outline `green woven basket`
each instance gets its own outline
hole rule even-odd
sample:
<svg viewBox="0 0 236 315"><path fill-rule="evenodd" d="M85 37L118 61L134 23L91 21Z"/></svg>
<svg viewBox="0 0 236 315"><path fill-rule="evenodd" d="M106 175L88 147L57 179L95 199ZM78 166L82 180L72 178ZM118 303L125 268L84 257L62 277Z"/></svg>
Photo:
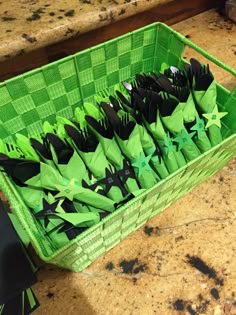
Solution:
<svg viewBox="0 0 236 315"><path fill-rule="evenodd" d="M105 43L24 74L0 84L0 137L7 141L14 139L14 135L18 133L34 135L41 133L44 120L54 122L56 113L71 119L75 108L85 101L93 101L95 95L107 88L112 94L114 85L118 83L133 77L137 73L159 70L163 62L172 65L180 66L184 63L182 56L185 46L189 46L222 68L236 76L236 72L188 40L183 36L161 23L155 23ZM160 182L154 187L125 205L96 225L86 231L60 249L55 249L52 243L43 236L44 231L31 214L29 210L23 202L11 183L4 174L0 173L0 186L10 202L11 208L18 218L20 223L27 233L35 250L43 260L75 271L80 271L101 255L118 243L130 233L147 222L152 217L170 205L176 200L223 167L233 156L236 150L236 87L232 93L218 85L218 104L221 110L229 113L223 120L223 142L165 179Z"/></svg>

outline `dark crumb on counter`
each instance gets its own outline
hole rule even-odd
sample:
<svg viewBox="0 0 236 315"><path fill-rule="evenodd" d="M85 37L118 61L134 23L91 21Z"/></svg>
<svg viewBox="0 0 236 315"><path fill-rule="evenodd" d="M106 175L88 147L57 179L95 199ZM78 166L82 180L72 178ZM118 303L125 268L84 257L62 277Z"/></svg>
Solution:
<svg viewBox="0 0 236 315"><path fill-rule="evenodd" d="M196 256L191 256L187 255L187 261L190 265L198 270L202 273L206 275L209 279L214 279L216 284L223 286L224 282L223 279L218 278L216 270L213 268L208 266L203 260Z"/></svg>
<svg viewBox="0 0 236 315"><path fill-rule="evenodd" d="M123 273L132 273L133 271L134 265L138 263L138 259L137 258L129 261L124 260L120 263L120 267L122 268Z"/></svg>
<svg viewBox="0 0 236 315"><path fill-rule="evenodd" d="M110 271L113 270L114 266L115 265L111 262L107 263L107 264L105 268L106 269Z"/></svg>
<svg viewBox="0 0 236 315"><path fill-rule="evenodd" d="M161 229L159 227L155 227L155 232L159 237L161 234Z"/></svg>
<svg viewBox="0 0 236 315"><path fill-rule="evenodd" d="M76 299L78 297L74 295L73 294L73 299Z"/></svg>
<svg viewBox="0 0 236 315"><path fill-rule="evenodd" d="M180 311L184 310L186 302L185 301L181 299L177 299L173 304L173 308L178 311Z"/></svg>
<svg viewBox="0 0 236 315"><path fill-rule="evenodd" d="M235 56L236 55L236 51L234 51Z"/></svg>
<svg viewBox="0 0 236 315"><path fill-rule="evenodd" d="M187 35L184 36L187 38L191 38L191 36L187 34Z"/></svg>
<svg viewBox="0 0 236 315"><path fill-rule="evenodd" d="M132 1L132 5L137 6L137 1L133 2Z"/></svg>
<svg viewBox="0 0 236 315"><path fill-rule="evenodd" d="M49 15L51 16L55 16L55 12L50 12Z"/></svg>
<svg viewBox="0 0 236 315"><path fill-rule="evenodd" d="M63 19L63 16L59 16L56 18L60 19Z"/></svg>
<svg viewBox="0 0 236 315"><path fill-rule="evenodd" d="M39 20L41 17L41 13L42 15L45 11L44 12L45 8L40 8L32 12L32 15L29 17L25 19L28 21L32 21Z"/></svg>
<svg viewBox="0 0 236 315"><path fill-rule="evenodd" d="M121 9L118 13L119 16L125 13L127 11L125 9Z"/></svg>
<svg viewBox="0 0 236 315"><path fill-rule="evenodd" d="M210 303L210 301L206 300L205 301L201 301L203 302L197 307L197 312L201 314L202 313L206 313L208 306Z"/></svg>
<svg viewBox="0 0 236 315"><path fill-rule="evenodd" d="M12 17L2 17L2 20L3 22L16 20L16 18Z"/></svg>
<svg viewBox="0 0 236 315"><path fill-rule="evenodd" d="M8 29L7 28L6 32L12 32L12 30Z"/></svg>
<svg viewBox="0 0 236 315"><path fill-rule="evenodd" d="M136 273L143 272L145 271L145 265L143 265L145 264L141 265L137 267L133 270L133 273L138 274Z"/></svg>
<svg viewBox="0 0 236 315"><path fill-rule="evenodd" d="M212 288L210 291L211 294L215 300L218 300L220 298L218 290L216 288Z"/></svg>
<svg viewBox="0 0 236 315"><path fill-rule="evenodd" d="M124 3L130 3L132 1L130 0L124 0Z"/></svg>
<svg viewBox="0 0 236 315"><path fill-rule="evenodd" d="M65 34L66 37L69 33L70 34L74 32L74 30L70 28L69 28L68 28Z"/></svg>
<svg viewBox="0 0 236 315"><path fill-rule="evenodd" d="M203 297L202 294L199 294L198 297L199 301L203 301Z"/></svg>
<svg viewBox="0 0 236 315"><path fill-rule="evenodd" d="M48 298L50 299L54 297L54 293L52 292L48 292L47 295Z"/></svg>
<svg viewBox="0 0 236 315"><path fill-rule="evenodd" d="M65 12L65 10L63 9L58 10L61 12Z"/></svg>
<svg viewBox="0 0 236 315"><path fill-rule="evenodd" d="M26 39L28 42L33 43L37 41L38 40L34 37L31 37L31 36L25 33L23 35L22 33L22 38Z"/></svg>
<svg viewBox="0 0 236 315"><path fill-rule="evenodd" d="M224 181L224 177L222 176L220 176L219 179L220 182L223 182Z"/></svg>
<svg viewBox="0 0 236 315"><path fill-rule="evenodd" d="M106 11L107 10L106 7L102 6L104 7L101 7L101 11Z"/></svg>
<svg viewBox="0 0 236 315"><path fill-rule="evenodd" d="M113 22L115 20L114 15L115 14L111 11L110 10L109 17L111 22Z"/></svg>
<svg viewBox="0 0 236 315"><path fill-rule="evenodd" d="M84 3L91 4L91 0L80 0L81 3Z"/></svg>
<svg viewBox="0 0 236 315"><path fill-rule="evenodd" d="M215 281L216 284L222 286L224 286L224 279L217 278Z"/></svg>
<svg viewBox="0 0 236 315"><path fill-rule="evenodd" d="M99 14L99 20L102 22L108 20L108 16L106 15Z"/></svg>
<svg viewBox="0 0 236 315"><path fill-rule="evenodd" d="M188 313L191 315L197 315L197 312L193 309L191 305L188 305L187 308Z"/></svg>
<svg viewBox="0 0 236 315"><path fill-rule="evenodd" d="M121 261L120 264L119 264L122 269L122 272L127 274L131 274L133 273L138 274L136 273L143 272L145 269L145 264L140 264L139 260L136 258L128 261L126 260Z"/></svg>
<svg viewBox="0 0 236 315"><path fill-rule="evenodd" d="M66 14L63 14L67 17L73 17L75 13L75 10L70 10L64 13Z"/></svg>
<svg viewBox="0 0 236 315"><path fill-rule="evenodd" d="M176 243L177 242L185 239L184 238L182 235L175 238Z"/></svg>
<svg viewBox="0 0 236 315"><path fill-rule="evenodd" d="M51 5L49 4L45 4L44 7L49 7Z"/></svg>
<svg viewBox="0 0 236 315"><path fill-rule="evenodd" d="M152 236L151 235L154 229L153 227L145 226L144 229L144 233L148 235L148 236Z"/></svg>
<svg viewBox="0 0 236 315"><path fill-rule="evenodd" d="M34 13L31 15L32 16L25 19L28 21L32 21L39 20L41 18L40 14L36 13Z"/></svg>
<svg viewBox="0 0 236 315"><path fill-rule="evenodd" d="M148 235L149 236L150 236L154 233L159 236L160 236L160 229L159 227L155 227L145 226L143 230L144 230L144 233Z"/></svg>
<svg viewBox="0 0 236 315"><path fill-rule="evenodd" d="M188 313L191 315L197 315L197 312L193 309L191 305L188 305L187 308Z"/></svg>
<svg viewBox="0 0 236 315"><path fill-rule="evenodd" d="M135 284L137 283L137 278L133 277L132 280L134 285Z"/></svg>

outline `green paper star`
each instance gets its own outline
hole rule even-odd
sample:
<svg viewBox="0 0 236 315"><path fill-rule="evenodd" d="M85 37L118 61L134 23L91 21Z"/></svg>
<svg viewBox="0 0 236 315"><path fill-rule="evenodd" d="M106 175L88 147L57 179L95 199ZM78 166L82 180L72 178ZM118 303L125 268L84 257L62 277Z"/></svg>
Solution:
<svg viewBox="0 0 236 315"><path fill-rule="evenodd" d="M171 138L170 137L168 132L167 135L167 136L163 143L164 152L166 156L173 151L174 151L173 143Z"/></svg>
<svg viewBox="0 0 236 315"><path fill-rule="evenodd" d="M145 156L144 153L141 153L140 157L133 162L132 165L133 167L138 168L138 177L140 177L143 173L145 170L150 171L152 170L149 164L150 158L151 160L152 155Z"/></svg>
<svg viewBox="0 0 236 315"><path fill-rule="evenodd" d="M205 125L203 119L201 119L197 116L196 120L196 124L192 127L191 128L192 131L197 131L198 139L200 139L202 132L205 131Z"/></svg>
<svg viewBox="0 0 236 315"><path fill-rule="evenodd" d="M181 131L181 132L177 134L177 135L174 139L174 141L178 143L179 144L178 149L181 150L184 146L188 145L192 145L193 144L192 137L194 136L195 132L189 133L184 129L182 130Z"/></svg>
<svg viewBox="0 0 236 315"><path fill-rule="evenodd" d="M80 191L80 187L76 184L75 180L76 182L75 178L72 178L69 183L68 183L65 185L56 185L56 189L57 188L59 192L55 197L55 198L59 198L61 197L69 199L71 201L73 200L74 196L78 194Z"/></svg>
<svg viewBox="0 0 236 315"><path fill-rule="evenodd" d="M215 125L221 128L221 118L223 118L226 114L227 116L227 112L220 112L219 113L218 108L217 104L214 108L212 113L203 114L204 117L208 120L207 123L206 128L209 128L210 126Z"/></svg>

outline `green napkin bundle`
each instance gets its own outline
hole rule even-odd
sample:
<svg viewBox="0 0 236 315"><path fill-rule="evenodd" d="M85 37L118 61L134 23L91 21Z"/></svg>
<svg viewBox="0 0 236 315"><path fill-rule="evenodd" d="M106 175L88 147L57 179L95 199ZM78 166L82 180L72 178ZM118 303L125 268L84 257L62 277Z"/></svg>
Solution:
<svg viewBox="0 0 236 315"><path fill-rule="evenodd" d="M133 92L134 96L135 97L140 111L141 111L145 125L155 140L158 144L163 155L163 160L170 174L175 171L180 167L185 166L186 162L181 152L182 151L177 151L177 147L174 145L173 140L168 132L163 125L160 114L160 110L159 107L162 100L161 96L157 93L151 90L145 90L142 88L138 88L137 91Z"/></svg>
<svg viewBox="0 0 236 315"><path fill-rule="evenodd" d="M89 103L84 103L84 109L86 113L85 119L87 120L88 127L94 134L101 144L105 155L108 160L115 168L119 175L121 182L129 192L136 195L141 192L139 187L134 173L128 161L124 157L116 141L114 132L112 127L104 113L100 108L94 105ZM75 111L75 115L78 116L78 111Z"/></svg>
<svg viewBox="0 0 236 315"><path fill-rule="evenodd" d="M175 67L169 67L165 72L167 77L163 77L163 76L159 78L159 83L165 91L171 95L176 97L179 102L178 107L180 111L182 108L184 125L189 132L193 131L197 132L193 136L193 140L198 147L202 154L211 148L211 144L207 135L204 120L200 118L196 108L195 102L191 88L191 83L187 78L186 74L179 69Z"/></svg>
<svg viewBox="0 0 236 315"><path fill-rule="evenodd" d="M73 141L74 145L79 153L85 164L90 171L99 182L103 188L107 196L117 203L121 202L127 195L128 193L118 177L115 172L115 168L113 166L106 157L101 144L96 137L83 123L86 123L84 110L80 109L80 115L76 114L77 122L76 126L66 125L65 126L66 131ZM79 122L82 120L82 123Z"/></svg>
<svg viewBox="0 0 236 315"><path fill-rule="evenodd" d="M104 211L114 211L114 202L103 195L99 194L92 190L81 186L81 182L72 177L68 178L62 176L58 169L49 164L39 161L37 155L34 156L37 161L17 157L17 154L23 154L19 149L15 151L16 158L10 157L4 154L0 154L0 165L11 178L25 203L32 211L44 228L47 234L52 240L56 247L60 248L71 239L71 233L75 236L79 229L91 226L99 222ZM29 153L31 149L26 150L27 146L26 141L23 137L18 137L24 140L24 151ZM10 145L5 145L5 150L2 144L2 149L6 154L6 148ZM70 206L68 208L68 202L70 202ZM61 229L66 226L65 230ZM60 234L58 232L60 227Z"/></svg>
<svg viewBox="0 0 236 315"><path fill-rule="evenodd" d="M185 127L182 106L175 97L173 97L167 94L163 93L162 95L162 99L160 102L160 112L162 121L164 125L168 130L170 132L175 136L174 140L178 146L178 150L181 150L185 157L186 161L190 161L198 157L201 153L200 151L192 139L195 133L195 132L189 133Z"/></svg>
<svg viewBox="0 0 236 315"><path fill-rule="evenodd" d="M161 151L158 145L147 130L144 124L142 114L138 109L138 105L135 96L135 94L130 97L125 93L124 89L115 90L120 102L120 104L116 99L111 99L111 103L113 106L113 108L117 108L118 104L118 110L123 108L132 115L132 117L136 120L139 130L141 143L144 151L146 155L151 155L150 164L159 176L159 177L163 179L167 177L169 173L167 169L163 160Z"/></svg>
<svg viewBox="0 0 236 315"><path fill-rule="evenodd" d="M105 103L100 103L105 112L114 130L116 139L119 145L121 150L125 156L129 159L134 170L137 179L142 188L150 188L154 186L158 181L158 177L150 165L150 160L152 155L145 155L143 150L141 141L140 137L139 128L136 122L132 116L125 111L121 110L117 113L115 111L109 104Z"/></svg>
<svg viewBox="0 0 236 315"><path fill-rule="evenodd" d="M192 85L193 94L197 104L200 114L205 118L206 122L206 127L210 141L212 146L219 144L222 140L221 129L221 119L228 113L224 112L219 112L219 111L216 99L217 99L217 89L216 82L213 75L210 70L209 66L201 65L197 60L192 58L190 61L191 65L188 70L189 71L189 75Z"/></svg>

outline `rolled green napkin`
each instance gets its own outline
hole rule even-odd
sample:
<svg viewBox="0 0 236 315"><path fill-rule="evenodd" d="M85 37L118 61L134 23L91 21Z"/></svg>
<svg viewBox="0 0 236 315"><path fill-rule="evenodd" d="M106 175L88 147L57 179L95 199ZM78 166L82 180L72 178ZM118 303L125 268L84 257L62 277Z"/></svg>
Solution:
<svg viewBox="0 0 236 315"><path fill-rule="evenodd" d="M84 105L86 114L85 118L88 124L88 126L95 135L101 144L105 155L110 163L116 168L116 170L120 171L120 177L122 183L130 193L138 194L140 190L134 174L132 168L130 167L128 162L124 157L116 141L113 129L111 125L108 121L107 118L95 105L86 103Z"/></svg>
<svg viewBox="0 0 236 315"><path fill-rule="evenodd" d="M196 131L195 136L194 134L193 139L196 144L201 152L202 153L203 153L211 149L211 143L206 133L204 121L200 118L196 109L194 101L191 93L190 93L186 101L186 102L181 101L179 106L182 106L183 114L184 124L190 124L193 126L190 128L192 131Z"/></svg>
<svg viewBox="0 0 236 315"><path fill-rule="evenodd" d="M103 209L107 211L114 211L114 202L108 198L86 188L80 186L78 182L73 178L69 180L65 178L53 167L45 163L30 160L9 158L9 157L1 153L0 158L0 166L2 166L7 173L14 181L19 186L28 186L31 188L36 188L36 191L46 189L52 191L58 192L55 198L67 198L70 200L74 199L92 206Z"/></svg>
<svg viewBox="0 0 236 315"><path fill-rule="evenodd" d="M144 122L146 127L152 135L155 140L158 144L163 155L163 159L166 166L169 172L170 173L174 172L180 167L185 166L186 162L181 152L182 151L177 151L177 149L173 142L172 138L170 138L168 131L164 127L160 115L159 107L163 100L160 95L152 91L146 91L140 88L139 88L135 96L138 103L138 107L142 113Z"/></svg>
<svg viewBox="0 0 236 315"><path fill-rule="evenodd" d="M167 169L163 160L161 152L157 143L155 143L149 132L147 130L144 124L142 117L142 113L139 111L137 101L134 93L129 101L119 90L115 90L119 98L122 105L132 116L136 121L138 125L140 134L141 143L144 151L146 155L151 155L151 157L150 164L160 177L160 178L164 178L163 179L167 177L169 173Z"/></svg>
<svg viewBox="0 0 236 315"><path fill-rule="evenodd" d="M74 127L70 125L66 125L65 128L68 134L73 141L75 146L84 162L87 167L97 180L103 180L102 185L107 196L113 200L118 203L128 194L126 190L119 179L115 173L115 169L108 161L105 155L101 144L93 134L89 132L87 128L83 130Z"/></svg>
<svg viewBox="0 0 236 315"><path fill-rule="evenodd" d="M196 132L189 133L185 127L184 122L182 106L176 98L167 94L163 94L163 101L160 105L160 112L162 121L165 127L175 136L174 140L178 145L178 149L182 151L187 161L191 161L200 155L201 153L195 143L193 142L192 138Z"/></svg>
<svg viewBox="0 0 236 315"><path fill-rule="evenodd" d="M187 76L179 69L176 67L171 66L171 67L165 70L165 73L168 77L161 75L159 76L158 81L161 87L167 93L161 93L164 97L170 95L171 95L177 98L179 102L178 107L179 110L182 110L183 114L183 119L185 127L190 131L198 131L193 135L193 139L202 153L207 151L211 148L211 144L209 140L205 131L204 121L200 119L197 111L195 105L191 90L190 82L188 82Z"/></svg>
<svg viewBox="0 0 236 315"><path fill-rule="evenodd" d="M140 184L142 188L151 188L159 181L157 176L151 167L150 164L151 155L146 156L143 150L140 137L139 128L137 124L131 115L121 110L117 114L110 105L106 103L101 104L115 132L116 139L119 145L122 152L130 161L136 175L136 177Z"/></svg>
<svg viewBox="0 0 236 315"><path fill-rule="evenodd" d="M195 98L199 110L202 115L206 120L206 126L211 144L214 146L222 142L221 127L221 120L228 112L219 112L217 102L217 85L214 79L213 75L210 71L208 66L201 65L197 60L192 58L190 61L191 63L191 68L193 75L193 94Z"/></svg>

